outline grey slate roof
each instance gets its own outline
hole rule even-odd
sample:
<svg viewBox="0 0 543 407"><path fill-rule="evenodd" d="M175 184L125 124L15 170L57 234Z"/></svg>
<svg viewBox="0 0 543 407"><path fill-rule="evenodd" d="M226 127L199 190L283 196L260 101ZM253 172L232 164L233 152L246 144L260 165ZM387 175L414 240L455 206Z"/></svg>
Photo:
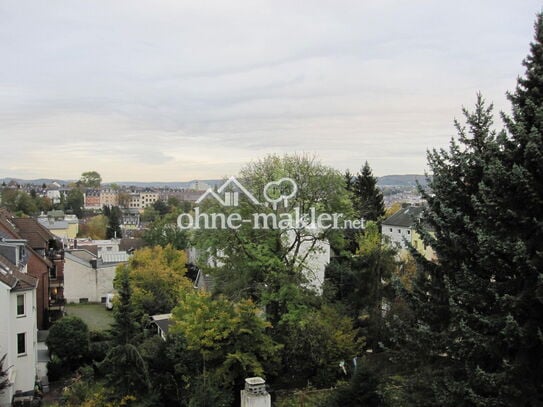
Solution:
<svg viewBox="0 0 543 407"><path fill-rule="evenodd" d="M390 226L403 227L411 227L417 222L421 215L424 209L422 206L407 206L409 207L403 208L382 222L382 225Z"/></svg>

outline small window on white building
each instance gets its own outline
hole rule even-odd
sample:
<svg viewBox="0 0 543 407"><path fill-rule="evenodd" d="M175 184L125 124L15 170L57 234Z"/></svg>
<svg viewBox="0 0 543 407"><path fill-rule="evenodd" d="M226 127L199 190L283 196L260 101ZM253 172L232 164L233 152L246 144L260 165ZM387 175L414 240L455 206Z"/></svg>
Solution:
<svg viewBox="0 0 543 407"><path fill-rule="evenodd" d="M17 353L18 355L22 355L26 354L26 333L18 333L17 336Z"/></svg>
<svg viewBox="0 0 543 407"><path fill-rule="evenodd" d="M398 229L398 233L402 234L401 233L401 229Z"/></svg>
<svg viewBox="0 0 543 407"><path fill-rule="evenodd" d="M391 227L390 229L389 229L391 233L393 230Z"/></svg>
<svg viewBox="0 0 543 407"><path fill-rule="evenodd" d="M407 230L407 234L409 235L410 234L410 230Z"/></svg>
<svg viewBox="0 0 543 407"><path fill-rule="evenodd" d="M21 295L17 295L17 317L25 316L25 295L23 294L19 294Z"/></svg>

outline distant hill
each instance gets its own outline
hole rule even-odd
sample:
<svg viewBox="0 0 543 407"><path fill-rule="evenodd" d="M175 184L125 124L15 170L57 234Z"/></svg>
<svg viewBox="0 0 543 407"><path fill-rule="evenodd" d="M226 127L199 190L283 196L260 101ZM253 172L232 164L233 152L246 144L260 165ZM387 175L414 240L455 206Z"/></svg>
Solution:
<svg viewBox="0 0 543 407"><path fill-rule="evenodd" d="M180 188L187 188L196 182L208 184L209 186L219 185L224 181L221 179L206 179L204 180L194 180L183 182L149 182L127 181L122 181L107 183L103 183L106 185L114 183L123 186L131 186L143 188L150 187L161 188L165 187L182 189ZM416 174L405 174L403 175L389 175L378 177L378 185L382 187L391 186L395 186L406 187L415 186L417 181L424 186L428 183L424 175ZM3 182L8 183L13 180L22 185L27 184L32 184L36 185L49 184L55 181L60 184L68 184L75 181L73 180L64 180L45 178L27 180L16 178L7 177L3 178L0 178L0 184Z"/></svg>
<svg viewBox="0 0 543 407"><path fill-rule="evenodd" d="M425 175L415 174L406 174L404 175L389 175L378 177L378 185L382 187L389 186L401 186L403 187L416 186L418 181L422 186L426 186L428 182Z"/></svg>
<svg viewBox="0 0 543 407"><path fill-rule="evenodd" d="M196 182L203 183L213 186L222 183L222 180L218 179L210 179L206 180L193 180L185 182L146 182L130 181L108 182L102 184L105 185L116 184L122 186L131 186L143 188L150 187L162 188L164 187L177 188L179 189L188 187ZM56 182L62 185L74 182L76 180L65 180L46 178L35 179L27 180L18 178L6 177L4 178L0 178L0 185L3 181L7 184L13 180L14 181L21 185L31 184L36 185L49 184L53 182Z"/></svg>
<svg viewBox="0 0 543 407"><path fill-rule="evenodd" d="M8 183L12 181L12 180L21 185L30 184L36 185L49 184L53 182L56 182L62 185L66 183L66 185L70 183L75 182L74 180L64 180L47 178L43 178L27 180L22 179L18 178L6 177L4 178L0 178L0 184L3 182Z"/></svg>

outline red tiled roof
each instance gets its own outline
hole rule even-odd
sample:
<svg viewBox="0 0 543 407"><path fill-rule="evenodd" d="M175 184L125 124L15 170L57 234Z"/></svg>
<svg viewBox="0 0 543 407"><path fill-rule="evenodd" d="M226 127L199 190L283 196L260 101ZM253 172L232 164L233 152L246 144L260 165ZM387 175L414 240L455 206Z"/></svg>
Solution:
<svg viewBox="0 0 543 407"><path fill-rule="evenodd" d="M27 240L30 246L35 249L47 249L49 240L57 238L35 219L33 218L12 218L11 220L17 228L19 233L23 238Z"/></svg>

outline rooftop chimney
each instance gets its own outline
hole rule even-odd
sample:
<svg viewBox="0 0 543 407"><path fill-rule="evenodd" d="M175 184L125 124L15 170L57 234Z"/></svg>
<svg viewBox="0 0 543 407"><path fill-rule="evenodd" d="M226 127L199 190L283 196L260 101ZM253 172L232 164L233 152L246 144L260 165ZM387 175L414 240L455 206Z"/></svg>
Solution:
<svg viewBox="0 0 543 407"><path fill-rule="evenodd" d="M241 407L271 407L271 397L266 388L265 380L260 377L254 377L250 378L245 378L245 389L241 391Z"/></svg>

